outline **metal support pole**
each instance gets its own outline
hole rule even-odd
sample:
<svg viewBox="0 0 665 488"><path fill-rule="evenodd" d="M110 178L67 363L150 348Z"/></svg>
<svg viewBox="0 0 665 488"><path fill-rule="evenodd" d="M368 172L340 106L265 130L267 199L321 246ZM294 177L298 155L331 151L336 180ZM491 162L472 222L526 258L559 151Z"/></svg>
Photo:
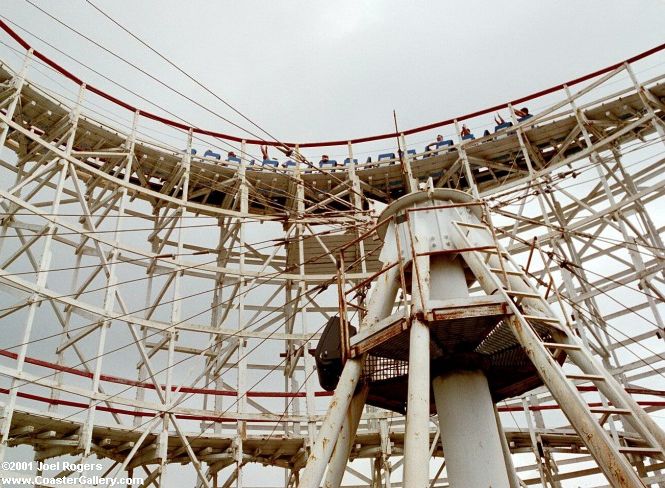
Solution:
<svg viewBox="0 0 665 488"><path fill-rule="evenodd" d="M430 405L430 332L428 326L416 318L412 318L410 331L408 385L406 423L406 429L404 443L404 475L403 482L404 486L419 488L425 488L429 486L429 427ZM417 313L424 310L429 297L429 256L418 256L413 259L412 284L412 317ZM415 235L412 240L414 244L414 252L418 254L427 250L427 242L419 242L419 236Z"/></svg>
<svg viewBox="0 0 665 488"><path fill-rule="evenodd" d="M433 379L434 394L441 432L441 440L447 465L449 483L455 487L480 487L507 488L511 487L506 468L499 431L494 412L494 407L486 377L482 371L453 371Z"/></svg>
<svg viewBox="0 0 665 488"><path fill-rule="evenodd" d="M423 488L429 486L429 448L430 382L429 343L430 339L429 330L426 324L414 319L411 325L410 334L409 367L406 424L406 430L404 444L404 486Z"/></svg>
<svg viewBox="0 0 665 488"><path fill-rule="evenodd" d="M512 467L509 451L507 457L501 441L503 434L499 427L487 379L481 370L469 371L456 370L448 372L435 378L432 383L441 433L441 440L448 469L448 478L452 486L477 487L491 486L495 488L512 488L508 473L514 474L514 470L507 468L509 462ZM446 256L433 256L431 261L430 276L431 298L435 300L466 299L469 295L461 259L451 259Z"/></svg>
<svg viewBox="0 0 665 488"><path fill-rule="evenodd" d="M351 359L346 362L337 387L331 400L330 405L316 440L311 450L304 470L300 480L300 488L318 488L335 446L335 440L339 434L361 374L364 357L357 359ZM369 302L367 315L361 325L361 329L381 320L392 312L397 291L399 270L397 266L393 266L378 278L376 287Z"/></svg>
<svg viewBox="0 0 665 488"><path fill-rule="evenodd" d="M378 322L382 319L391 314L395 301L399 285L399 266L394 266L378 277L376 289L372 294L369 301L367 314L360 327L368 327Z"/></svg>
<svg viewBox="0 0 665 488"><path fill-rule="evenodd" d="M328 466L325 477L324 488L336 488L340 486L355 438L357 428L361 418L367 395L368 389L364 387L357 391L353 397L348 411L333 452L332 458Z"/></svg>
<svg viewBox="0 0 665 488"><path fill-rule="evenodd" d="M515 469L508 443L505 435L496 405L493 407L498 431L502 448L506 471L508 474L510 488L520 488L520 481Z"/></svg>
<svg viewBox="0 0 665 488"><path fill-rule="evenodd" d="M350 359L346 362L341 376L316 441L313 446L300 481L300 488L318 488L334 448L335 443L345 419L361 374L364 358Z"/></svg>

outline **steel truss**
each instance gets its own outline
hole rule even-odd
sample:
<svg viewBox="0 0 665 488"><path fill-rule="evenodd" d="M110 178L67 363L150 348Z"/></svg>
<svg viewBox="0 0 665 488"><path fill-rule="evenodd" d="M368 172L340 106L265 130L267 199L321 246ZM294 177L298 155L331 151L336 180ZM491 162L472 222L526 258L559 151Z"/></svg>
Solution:
<svg viewBox="0 0 665 488"><path fill-rule="evenodd" d="M253 487L260 465L281 468L285 486L297 486L328 410L329 395L319 390L311 352L327 319L339 311L338 291L353 298L343 304L353 322L367 312L366 298L382 278L376 216L368 211L368 199L387 203L420 187L461 189L485 200L494 216L497 238L552 303L558 302L582 342L649 413L665 408L663 290L665 284L662 211L665 126L665 74L641 83L628 63L574 91L566 87L559 102L553 102L534 116L481 139L457 141L453 146L370 164L354 164L354 145L347 146L351 164L340 170L251 166L243 142L241 164L193 156L193 131L182 133L181 152L141 138L138 110L127 128L110 127L90 114L85 101L92 96L82 85L75 104L63 104L28 79L35 62L30 52L17 72L4 65L0 71L0 147L10 150L0 164L7 182L1 189L0 282L3 291L2 330L8 330L1 352L2 400L1 452L18 445L33 446L36 461L72 455L76 460L107 459L109 476L144 476L144 486L158 486L180 463L190 466L199 486ZM544 387L497 405L522 486L566 487L568 481L601 473L584 445ZM370 407L363 410L357 433L341 432L349 447L342 458L343 486L399 487L404 457L405 419L401 415ZM665 486L664 459L636 454L629 459L648 486ZM636 434L620 414L607 413L601 423L618 447L633 447ZM437 469L429 486L447 486L437 423L429 422L429 455ZM607 408L608 400L583 376L572 381L588 403ZM624 86L607 94L602 90L623 77Z"/></svg>

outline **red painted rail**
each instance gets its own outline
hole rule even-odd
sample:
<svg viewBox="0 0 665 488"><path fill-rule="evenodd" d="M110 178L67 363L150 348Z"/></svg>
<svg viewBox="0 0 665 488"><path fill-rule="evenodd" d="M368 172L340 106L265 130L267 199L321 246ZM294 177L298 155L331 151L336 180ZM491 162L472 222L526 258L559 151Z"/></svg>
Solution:
<svg viewBox="0 0 665 488"><path fill-rule="evenodd" d="M30 364L86 378L92 378L93 374L87 371L26 356L25 363ZM215 389L172 386L172 391L177 391L185 393L225 396L237 396L237 391L231 390L219 390ZM269 398L283 398L304 397L306 392L260 391L250 390L246 393L248 397ZM108 375L100 375L101 381L148 389L156 389L154 384ZM627 392L631 394L649 395L665 397L665 390L655 390L644 388L626 388ZM0 349L0 355L12 359L17 359L18 354L7 350ZM598 391L596 386L578 386L578 390L584 392ZM323 391L317 391L314 396L331 396L333 392ZM558 406L539 406L540 409L558 408ZM501 407L509 409L504 411L511 411L515 408L519 409L523 407Z"/></svg>
<svg viewBox="0 0 665 488"><path fill-rule="evenodd" d="M31 357L25 357L26 363L82 377L93 378L93 374L87 371L38 359ZM216 395L217 396L237 396L237 391L231 390L219 390L215 389L172 386L172 391L178 391L184 393ZM155 390L156 388L154 384L149 382L144 382L108 375L101 374L100 380L106 382ZM305 397L305 392L288 392L266 391L257 391L251 390L247 392L247 397L278 398L282 398ZM0 355L12 359L17 359L18 355L10 351L0 349ZM317 391L314 396L331 396L333 392L321 391Z"/></svg>
<svg viewBox="0 0 665 488"><path fill-rule="evenodd" d="M507 108L509 104L516 105L562 90L566 86L572 86L610 72L616 69L625 63L632 63L652 55L665 49L664 43L627 59L564 83L494 106L449 119L413 128L397 133L387 133L345 140L340 140L317 142L306 142L302 143L270 141L251 139L201 128L191 127L186 124L163 117L148 111L143 110L121 100L100 89L86 83L86 89L121 107L133 112L139 111L143 117L180 129L187 131L191 130L195 133L237 142L245 141L250 144L265 144L275 146L284 144L290 147L298 146L302 148L310 147L341 146L350 143L360 143L394 138L400 134L409 135L453 124L455 120L462 121ZM84 81L42 53L35 49L4 22L0 18L0 28L26 50L33 49L34 56L64 76L80 86Z"/></svg>
<svg viewBox="0 0 665 488"><path fill-rule="evenodd" d="M58 405L84 409L89 408L89 404L85 403L59 399L55 399L18 391L17 395L18 397L52 405ZM135 417L152 417L158 414L156 411L138 411L126 409L96 405L96 410L110 413L127 415ZM178 419L221 422L229 421L236 422L237 418L210 415L200 416L194 415L174 414ZM560 409L559 405L553 404L541 405L528 406L529 410L533 411L556 410ZM645 407L665 407L665 401L637 401L639 405ZM523 411L523 406L501 406L497 408L499 412L506 412ZM252 419L251 422L276 422L275 420L265 419ZM602 406L602 403L588 403L589 408ZM9 394L9 390L4 388L0 388L0 394Z"/></svg>

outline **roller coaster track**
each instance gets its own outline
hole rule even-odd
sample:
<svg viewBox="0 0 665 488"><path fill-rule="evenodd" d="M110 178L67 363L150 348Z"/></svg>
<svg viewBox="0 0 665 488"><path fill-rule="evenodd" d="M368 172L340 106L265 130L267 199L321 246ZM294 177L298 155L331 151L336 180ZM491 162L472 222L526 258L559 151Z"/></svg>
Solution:
<svg viewBox="0 0 665 488"><path fill-rule="evenodd" d="M449 146L329 169L305 165L271 167L246 156L258 142L235 137L244 150L239 162L199 156L206 147L194 135L226 136L183 126L177 148L141 135L144 112L125 103L133 112L128 126L115 125L95 114L86 103L90 96L115 105L117 98L91 90L81 80L32 50L21 69L0 63L0 145L6 149L1 165L0 287L5 294L0 319L7 336L0 346L0 374L3 379L2 450L23 444L34 447L36 461L70 455L85 458L93 454L114 461L113 475L143 474L158 487L168 465L189 464L202 485L228 486L247 475L243 486L252 486L250 466L284 467L286 485L296 486L330 395L318 388L311 352L328 317L336 313L337 256L342 253L349 287L371 280L381 268L374 202L388 203L408 192L410 184L478 191L496 217L502 242L551 296L561 294L581 336L649 412L665 408L665 354L662 309L664 276L663 223L665 111L665 74L638 82L633 67L662 51L663 45L624 62L516 101L546 104L529 118L475 139L457 139ZM526 485L553 484L598 473L578 436L562 418L545 414L558 408L544 388L500 404L501 415L518 425L505 429L511 452L532 456L517 469ZM370 408L364 413L351 459L371 459L369 474L350 469L347 486L383 486L400 464L404 435L403 416ZM398 136L408 148L407 135L476 119L508 105L502 105L398 134L319 143L288 144L295 149L346 144L351 162L364 141ZM39 62L75 84L79 98L73 103L30 78ZM634 459L639 472L655 486L665 486L664 461ZM605 424L622 446L641 447L617 417ZM595 388L578 382L590 404L604 405ZM432 456L443 457L432 423ZM549 282L542 263L548 257L557 282ZM539 261L533 239L552 250ZM362 309L366 288L361 288L356 304ZM442 478L432 486L447 486ZM150 123L167 123L150 116Z"/></svg>

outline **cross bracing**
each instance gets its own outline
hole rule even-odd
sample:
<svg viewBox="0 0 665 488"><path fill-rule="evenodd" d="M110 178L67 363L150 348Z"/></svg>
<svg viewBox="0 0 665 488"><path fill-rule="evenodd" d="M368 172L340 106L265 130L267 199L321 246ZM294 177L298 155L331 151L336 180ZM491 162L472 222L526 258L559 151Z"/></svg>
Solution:
<svg viewBox="0 0 665 488"><path fill-rule="evenodd" d="M2 229L0 236L1 282L4 296L0 319L5 324L1 367L3 403L2 449L29 444L38 459L96 456L113 461L111 473L142 473L157 487L175 464L187 463L202 486L252 486L250 470L272 465L283 470L285 483L296 487L330 399L318 386L311 352L327 319L338 313L337 270L342 261L346 288L358 287L353 302L359 315L380 269L381 240L372 229L378 221L367 202L389 203L419 185L475 191L492 208L499 238L552 302L560 303L580 336L604 364L655 417L664 405L663 321L662 178L665 88L663 75L640 82L629 63L580 87L560 91L561 101L504 130L438 150L329 170L302 166L286 168L221 161L192 155L193 134L184 130L180 151L140 138L138 111L128 127L114 127L90 114L84 102L92 96L82 85L75 104L62 103L29 78L36 60L27 55L23 70L3 65L0 74L1 140L3 148ZM509 448L516 456L518 474L525 485L559 486L600 472L546 390L541 388L499 404ZM370 407L364 413L351 452L348 466L344 485L399 486L404 434L403 416ZM650 485L663 485L663 458L644 455L645 448L615 413L602 422L617 444L632 451L631 462ZM575 381L588 403L603 408L607 400L582 377ZM439 464L443 458L435 420L431 421L431 454ZM433 474L432 486L445 486L445 470ZM607 93L604 85L624 76L623 84Z"/></svg>

